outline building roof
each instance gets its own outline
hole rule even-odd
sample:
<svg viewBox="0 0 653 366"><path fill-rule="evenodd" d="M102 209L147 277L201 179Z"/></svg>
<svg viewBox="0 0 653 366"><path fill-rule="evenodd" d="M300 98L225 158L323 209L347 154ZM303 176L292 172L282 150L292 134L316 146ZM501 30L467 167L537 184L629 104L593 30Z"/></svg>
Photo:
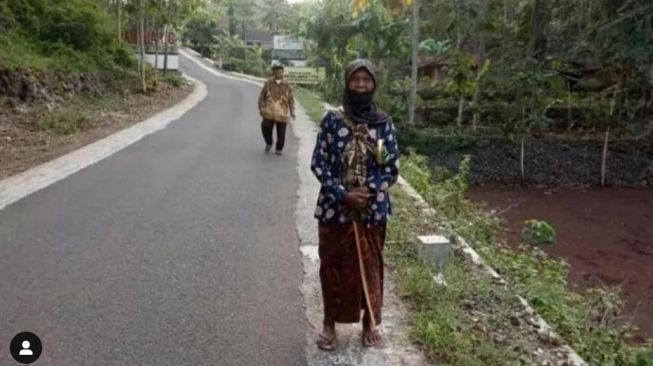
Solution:
<svg viewBox="0 0 653 366"><path fill-rule="evenodd" d="M243 38L244 41L250 41L272 43L273 39L274 32L266 30L254 29L250 29L246 28Z"/></svg>
<svg viewBox="0 0 653 366"><path fill-rule="evenodd" d="M422 68L432 66L441 66L454 64L449 57L445 55L439 55L437 56L431 56L423 57L419 58L418 63L418 68Z"/></svg>

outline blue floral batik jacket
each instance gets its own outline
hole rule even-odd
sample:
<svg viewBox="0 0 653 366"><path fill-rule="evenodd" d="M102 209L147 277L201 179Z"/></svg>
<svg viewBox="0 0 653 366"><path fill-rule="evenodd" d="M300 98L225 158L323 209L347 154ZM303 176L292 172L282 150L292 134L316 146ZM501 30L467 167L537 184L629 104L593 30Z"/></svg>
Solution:
<svg viewBox="0 0 653 366"><path fill-rule="evenodd" d="M321 186L314 217L322 223L343 223L352 221L351 212L343 208L342 202L347 192L341 181L344 149L354 136L344 119L337 111L328 111L322 119L318 132L316 145L312 157L311 170L320 182ZM377 139L384 139L387 152L386 162L381 167L371 155L367 160L367 177L366 184L372 194L365 209L365 221L369 224L377 225L385 223L391 214L391 205L388 190L398 179L398 150L394 125L391 120L386 123L368 125L369 132L367 138L369 143L376 147Z"/></svg>

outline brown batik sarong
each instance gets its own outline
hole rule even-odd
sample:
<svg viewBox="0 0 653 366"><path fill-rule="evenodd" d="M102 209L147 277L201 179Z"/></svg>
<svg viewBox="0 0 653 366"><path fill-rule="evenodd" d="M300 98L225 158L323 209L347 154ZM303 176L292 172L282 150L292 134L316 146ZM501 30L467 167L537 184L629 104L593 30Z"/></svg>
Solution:
<svg viewBox="0 0 653 366"><path fill-rule="evenodd" d="M358 254L356 246L353 223L338 224L319 224L319 244L320 274L325 316L325 320L332 320L339 323L355 323L361 320L361 311L367 308L359 267ZM385 240L386 225L369 225L358 223L361 247L371 305L377 326L381 321L381 310L383 299L383 262L382 253Z"/></svg>

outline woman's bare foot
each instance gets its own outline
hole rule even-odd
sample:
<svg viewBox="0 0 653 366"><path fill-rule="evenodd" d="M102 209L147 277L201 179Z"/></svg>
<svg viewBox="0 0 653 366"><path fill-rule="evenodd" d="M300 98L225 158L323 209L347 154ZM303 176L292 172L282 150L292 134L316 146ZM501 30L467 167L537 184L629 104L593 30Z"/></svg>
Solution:
<svg viewBox="0 0 653 366"><path fill-rule="evenodd" d="M373 347L382 344L383 338L381 334L377 328L372 326L371 322L366 313L363 318L363 325L362 342L363 346L368 347Z"/></svg>
<svg viewBox="0 0 653 366"><path fill-rule="evenodd" d="M362 342L363 346L368 347L372 347L377 346L382 344L383 340L383 338L381 334L377 328L373 328L375 329L368 330L364 330L362 336Z"/></svg>
<svg viewBox="0 0 653 366"><path fill-rule="evenodd" d="M336 349L337 345L337 341L335 331L335 324L331 325L324 325L322 332L318 336L316 343L319 349L326 351L332 351Z"/></svg>

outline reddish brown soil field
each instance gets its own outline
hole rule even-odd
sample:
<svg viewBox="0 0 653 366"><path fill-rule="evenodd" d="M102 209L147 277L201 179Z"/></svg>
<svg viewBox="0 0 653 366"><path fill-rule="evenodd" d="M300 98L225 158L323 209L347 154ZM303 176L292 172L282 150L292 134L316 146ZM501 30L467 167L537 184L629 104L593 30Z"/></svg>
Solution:
<svg viewBox="0 0 653 366"><path fill-rule="evenodd" d="M545 249L554 256L564 258L570 265L569 281L572 286L621 286L626 303L625 316L632 319L633 323L640 328L637 339L653 338L653 189L619 189L615 188L590 190L505 187L473 187L468 194L474 202L485 202L488 209L495 210L507 222L504 237L511 244L519 243L523 220L542 219L553 225L558 235L558 244Z"/></svg>

